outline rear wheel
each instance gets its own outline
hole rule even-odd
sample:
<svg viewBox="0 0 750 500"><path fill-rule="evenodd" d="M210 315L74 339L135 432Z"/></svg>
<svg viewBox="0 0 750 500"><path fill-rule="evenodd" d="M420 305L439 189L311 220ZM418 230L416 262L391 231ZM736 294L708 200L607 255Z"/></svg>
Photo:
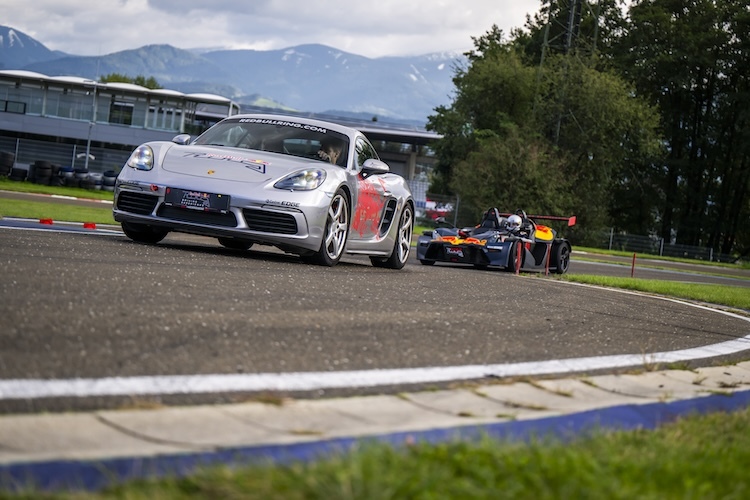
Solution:
<svg viewBox="0 0 750 500"><path fill-rule="evenodd" d="M309 256L302 256L304 261L330 267L336 265L340 260L344 252L348 236L349 226L349 210L348 199L344 191L339 189L334 196L329 207L327 214L324 231L324 237L319 250L315 253Z"/></svg>
<svg viewBox="0 0 750 500"><path fill-rule="evenodd" d="M156 244L165 238L169 232L168 230L154 227L148 225L129 222L122 222L121 225L123 231L126 236L132 240L140 243L149 244Z"/></svg>
<svg viewBox="0 0 750 500"><path fill-rule="evenodd" d="M386 259L374 257L371 257L372 266L393 269L402 269L406 263L410 253L414 219L411 205L407 203L403 208L399 223L397 235L393 250L390 256Z"/></svg>
<svg viewBox="0 0 750 500"><path fill-rule="evenodd" d="M251 241L244 240L233 238L219 237L218 241L223 247L234 250L248 250L253 244Z"/></svg>
<svg viewBox="0 0 750 500"><path fill-rule="evenodd" d="M568 242L564 241L557 245L553 245L552 252L552 264L555 268L555 274L563 274L567 272L569 267L570 262L571 248Z"/></svg>

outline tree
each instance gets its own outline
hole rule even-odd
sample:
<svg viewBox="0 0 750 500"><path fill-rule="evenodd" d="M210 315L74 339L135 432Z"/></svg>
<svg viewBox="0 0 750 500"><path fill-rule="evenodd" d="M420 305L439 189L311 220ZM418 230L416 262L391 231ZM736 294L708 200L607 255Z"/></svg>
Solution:
<svg viewBox="0 0 750 500"><path fill-rule="evenodd" d="M493 206L512 211L521 208L530 213L555 213L567 211L574 205L567 188L569 183L564 174L564 163L548 142L535 135L528 129L521 128L508 122L499 130L484 130L476 134L477 148L469 153L466 159L459 161L454 168L452 184L461 195L462 204L472 214L478 214Z"/></svg>
<svg viewBox="0 0 750 500"><path fill-rule="evenodd" d="M747 8L747 0L643 0L632 4L626 33L615 50L613 60L625 77L633 83L638 93L658 107L662 120L667 154L650 174L651 182L659 187L661 201L658 209L659 233L663 238L690 245L707 245L723 253L730 253L738 241L750 243L746 228L750 215L750 149L748 140L750 133L748 80L750 73L750 43L746 34L750 31L750 13Z"/></svg>
<svg viewBox="0 0 750 500"><path fill-rule="evenodd" d="M612 196L617 187L630 186L638 182L643 171L650 168L652 159L660 154L658 129L659 121L658 113L642 100L633 96L633 89L621 78L613 72L594 69L574 55L558 55L548 59L541 71L540 99L536 109L541 133L561 151L565 152L566 160L564 172L571 185L569 189L577 201L575 209L581 221L594 230L616 225L621 229L645 229L652 219L647 198L642 200L645 205L638 220L623 219L620 209L624 201Z"/></svg>
<svg viewBox="0 0 750 500"><path fill-rule="evenodd" d="M657 115L640 99L633 97L633 90L614 73L595 69L589 58L580 58L575 51L549 56L542 66L529 62L523 42L533 37L523 37L505 42L501 31L494 27L486 35L474 40L475 50L467 54L469 66L458 71L454 80L456 91L452 106L436 108L436 114L430 117L428 126L444 135L435 148L440 160L439 184L433 184L432 191L443 185L456 191L477 214L488 207L479 207L478 203L497 204L490 199L494 196L508 204L505 208L537 208L541 211L576 212L583 224L578 230L582 243L610 223L611 193L620 169L625 165L636 169L658 150Z"/></svg>
<svg viewBox="0 0 750 500"><path fill-rule="evenodd" d="M584 0L542 0L539 12L527 17L524 29L517 29L512 33L515 44L522 46L530 63L537 64L542 63L545 55L566 54L574 52L580 56L593 57L599 62L604 63L608 57L610 48L621 36L626 24L620 5L623 0L599 0L595 2Z"/></svg>
<svg viewBox="0 0 750 500"><path fill-rule="evenodd" d="M130 83L152 89L159 89L163 88L154 77L147 77L140 75L133 77L117 73L112 73L100 77L100 83L114 82L125 83Z"/></svg>

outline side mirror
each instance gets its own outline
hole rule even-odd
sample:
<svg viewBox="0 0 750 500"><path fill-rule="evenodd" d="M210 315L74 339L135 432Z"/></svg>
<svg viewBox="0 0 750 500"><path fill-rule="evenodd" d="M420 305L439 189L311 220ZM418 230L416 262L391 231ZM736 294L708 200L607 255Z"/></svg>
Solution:
<svg viewBox="0 0 750 500"><path fill-rule="evenodd" d="M385 163L379 160L373 159L372 158L365 161L362 170L362 174L366 176L377 174L384 174L390 172L389 166Z"/></svg>
<svg viewBox="0 0 750 500"><path fill-rule="evenodd" d="M188 134L179 134L172 139L172 142L177 144L180 145L186 145L190 143L191 136Z"/></svg>

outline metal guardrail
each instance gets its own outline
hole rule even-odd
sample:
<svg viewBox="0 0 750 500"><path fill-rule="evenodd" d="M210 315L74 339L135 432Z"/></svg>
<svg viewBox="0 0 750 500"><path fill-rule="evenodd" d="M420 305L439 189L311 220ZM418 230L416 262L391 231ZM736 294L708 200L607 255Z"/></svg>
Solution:
<svg viewBox="0 0 750 500"><path fill-rule="evenodd" d="M604 233L601 241L598 247L606 249L671 257L701 260L712 262L720 262L731 263L737 260L735 256L715 252L712 248L706 247L685 245L667 242L663 238L623 233L616 233L613 228Z"/></svg>

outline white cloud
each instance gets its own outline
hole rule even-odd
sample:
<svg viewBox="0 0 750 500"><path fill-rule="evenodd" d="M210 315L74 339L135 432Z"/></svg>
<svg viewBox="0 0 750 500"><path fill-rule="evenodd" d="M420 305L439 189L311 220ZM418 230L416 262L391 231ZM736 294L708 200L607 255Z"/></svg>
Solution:
<svg viewBox="0 0 750 500"><path fill-rule="evenodd" d="M471 37L481 36L495 23L508 34L512 28L523 26L527 14L534 14L541 7L541 0L409 0L381 0L375 4L348 0L255 0L244 2L229 0L97 0L34 0L32 7L27 0L3 0L3 17L0 23L28 34L51 49L78 55L98 55L154 44L167 44L180 48L251 48L260 50L277 49L307 43L319 43L364 56L411 55L447 51L465 51L472 48Z"/></svg>

